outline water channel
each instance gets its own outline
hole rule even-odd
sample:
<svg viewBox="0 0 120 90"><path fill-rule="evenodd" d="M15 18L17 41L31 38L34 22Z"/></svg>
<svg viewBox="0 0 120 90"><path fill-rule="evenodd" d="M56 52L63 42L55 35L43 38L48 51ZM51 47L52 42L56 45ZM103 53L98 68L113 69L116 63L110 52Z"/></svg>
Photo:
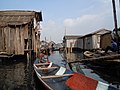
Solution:
<svg viewBox="0 0 120 90"><path fill-rule="evenodd" d="M15 59L9 60L11 59L1 60L0 58L0 90L43 90L40 84L39 85L39 81L35 74L33 74L33 81L32 79L33 84L29 88L28 85L27 74L28 74L27 71L26 60L22 58L17 59L19 58ZM118 63L116 66L104 67L89 63L75 63L72 68L73 70L83 74L92 78L103 82L108 83L114 86L120 88L120 66ZM63 54L65 53L60 53L57 51L52 53L51 54L49 57L50 61L53 61L54 63L64 67L69 68L69 64L68 66L67 62L78 60L84 58L83 54L81 53L71 53ZM35 72L30 72L33 73Z"/></svg>

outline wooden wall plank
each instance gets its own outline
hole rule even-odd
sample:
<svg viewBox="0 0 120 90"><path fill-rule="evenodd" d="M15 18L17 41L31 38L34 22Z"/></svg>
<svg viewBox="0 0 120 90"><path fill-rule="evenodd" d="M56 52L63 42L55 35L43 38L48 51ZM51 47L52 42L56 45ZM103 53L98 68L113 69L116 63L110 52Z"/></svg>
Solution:
<svg viewBox="0 0 120 90"><path fill-rule="evenodd" d="M14 37L15 33L15 28L11 28L10 31L10 53L13 54L14 54L15 50L15 46L14 43L15 35Z"/></svg>
<svg viewBox="0 0 120 90"><path fill-rule="evenodd" d="M17 48L18 52L17 50L18 53L17 54L21 53L20 52L20 48L21 42L20 37L21 39L20 33L20 29L21 28L17 27Z"/></svg>
<svg viewBox="0 0 120 90"><path fill-rule="evenodd" d="M5 35L4 30L6 28L2 28L2 38L1 36L2 40L2 51L5 52L6 52L6 44L4 43L6 43L5 39Z"/></svg>
<svg viewBox="0 0 120 90"><path fill-rule="evenodd" d="M17 26L13 27L9 26L11 27L8 26L1 29L0 27L0 51L8 52L6 53L8 54L23 55L24 55L25 40L25 39L28 40L28 25L23 26L21 25L22 26ZM35 30L33 28L32 30L32 36L31 34L32 38L31 37L32 41L32 48L35 52L37 48L37 38L35 34ZM27 44L27 50L28 48L28 42Z"/></svg>
<svg viewBox="0 0 120 90"><path fill-rule="evenodd" d="M35 32L36 31L32 30L32 48L35 52Z"/></svg>
<svg viewBox="0 0 120 90"><path fill-rule="evenodd" d="M6 36L7 38L6 37L7 47L7 53L10 54L10 28L8 26L6 29L7 34Z"/></svg>
<svg viewBox="0 0 120 90"><path fill-rule="evenodd" d="M23 33L24 31L24 39L26 39L27 41L26 49L28 49L28 24L26 25L25 25L24 29Z"/></svg>
<svg viewBox="0 0 120 90"><path fill-rule="evenodd" d="M2 30L2 28L0 28L0 52L3 51L3 43L2 45L3 41Z"/></svg>
<svg viewBox="0 0 120 90"><path fill-rule="evenodd" d="M23 33L24 29L21 25L20 30L20 49L21 47L19 54L22 54L23 56L24 52L24 31Z"/></svg>
<svg viewBox="0 0 120 90"><path fill-rule="evenodd" d="M18 54L22 53L21 52L21 38L20 27L16 27L18 28L18 37L17 35L18 39L18 45L17 43L18 47Z"/></svg>
<svg viewBox="0 0 120 90"><path fill-rule="evenodd" d="M4 29L5 41L5 46L7 54L9 54L9 27L5 27Z"/></svg>
<svg viewBox="0 0 120 90"><path fill-rule="evenodd" d="M28 39L28 25L25 25L24 28L24 32L23 30L24 34L24 39Z"/></svg>
<svg viewBox="0 0 120 90"><path fill-rule="evenodd" d="M15 39L15 54L18 55L19 47L19 29L20 28L16 27L16 31L15 34L16 32Z"/></svg>
<svg viewBox="0 0 120 90"><path fill-rule="evenodd" d="M16 27L15 29L14 27L15 31L14 34L15 32L14 39L14 44L15 54L17 54L17 50L16 39L17 41L16 34Z"/></svg>

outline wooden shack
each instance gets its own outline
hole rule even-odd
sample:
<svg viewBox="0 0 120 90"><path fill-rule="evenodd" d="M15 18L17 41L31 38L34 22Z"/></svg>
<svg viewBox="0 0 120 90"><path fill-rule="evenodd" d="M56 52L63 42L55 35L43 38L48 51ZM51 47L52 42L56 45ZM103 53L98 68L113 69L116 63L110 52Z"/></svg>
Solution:
<svg viewBox="0 0 120 90"><path fill-rule="evenodd" d="M111 31L109 32L104 34L100 36L101 40L100 38L100 46L102 49L106 49L106 47L111 45L112 40Z"/></svg>
<svg viewBox="0 0 120 90"><path fill-rule="evenodd" d="M80 51L83 47L83 39L81 38L82 36L71 35L67 35L63 37L63 40L64 46L67 52L78 51Z"/></svg>
<svg viewBox="0 0 120 90"><path fill-rule="evenodd" d="M105 33L109 33L112 31L104 29L100 29L100 30L94 32L86 35L84 36L83 37L83 41L84 45L83 49L87 50L100 49L102 44L104 43L100 44L102 43L99 43L103 41L101 39L102 35L106 34L106 36L109 35ZM109 43L109 40L111 40L111 38L108 40L106 40L106 44L107 43ZM104 46L106 46L105 43ZM104 39L105 39L105 38L104 37ZM103 47L103 46L102 45L102 47ZM108 42L107 42L107 41L108 41Z"/></svg>
<svg viewBox="0 0 120 90"><path fill-rule="evenodd" d="M16 10L10 10L6 11L0 11L0 54L5 54L12 55L10 54L19 55L24 55L25 52L31 50L33 50L35 52L39 49L40 43L40 21L42 21L42 17L41 12L30 11Z"/></svg>

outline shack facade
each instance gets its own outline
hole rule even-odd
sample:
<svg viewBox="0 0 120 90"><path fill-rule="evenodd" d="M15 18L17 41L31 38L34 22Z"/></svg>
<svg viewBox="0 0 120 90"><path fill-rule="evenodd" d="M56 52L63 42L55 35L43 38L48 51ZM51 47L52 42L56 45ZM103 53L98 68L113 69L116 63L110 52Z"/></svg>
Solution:
<svg viewBox="0 0 120 90"><path fill-rule="evenodd" d="M84 46L83 49L88 50L98 49L102 48L103 46L102 47L100 46L103 45L102 39L101 41L102 35L106 34L106 38L107 36L106 32L107 33L110 33L112 31L104 29L101 29L97 31L86 35L84 36L83 37ZM109 41L107 42L106 40L106 43L109 43ZM104 44L105 47L107 45ZM101 44L101 42L102 42L102 43Z"/></svg>
<svg viewBox="0 0 120 90"><path fill-rule="evenodd" d="M104 34L100 36L101 40L100 38L100 46L102 49L106 49L106 47L111 45L112 40L111 31L109 32Z"/></svg>
<svg viewBox="0 0 120 90"><path fill-rule="evenodd" d="M73 35L69 36L71 35L67 35L63 37L63 40L64 46L67 52L71 52L74 51L72 50L77 51L83 48L83 39L81 37L83 36L71 36Z"/></svg>
<svg viewBox="0 0 120 90"><path fill-rule="evenodd" d="M24 55L25 52L31 50L33 50L35 52L39 49L40 45L40 21L42 21L42 17L41 12L29 11L13 10L9 10L11 11L0 11L0 54L5 54L12 55L10 54L19 55Z"/></svg>

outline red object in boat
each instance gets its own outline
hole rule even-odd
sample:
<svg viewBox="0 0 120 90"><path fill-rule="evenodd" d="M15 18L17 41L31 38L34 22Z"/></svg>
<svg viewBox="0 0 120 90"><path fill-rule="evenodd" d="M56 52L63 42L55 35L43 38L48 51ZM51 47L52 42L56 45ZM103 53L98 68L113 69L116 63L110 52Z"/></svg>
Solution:
<svg viewBox="0 0 120 90"><path fill-rule="evenodd" d="M38 56L40 58L44 57L44 54L43 53L39 53Z"/></svg>
<svg viewBox="0 0 120 90"><path fill-rule="evenodd" d="M88 77L79 73L75 72L73 76L69 79L67 80L66 85L67 85L73 89L74 90L96 90L96 89L98 82L98 81Z"/></svg>

